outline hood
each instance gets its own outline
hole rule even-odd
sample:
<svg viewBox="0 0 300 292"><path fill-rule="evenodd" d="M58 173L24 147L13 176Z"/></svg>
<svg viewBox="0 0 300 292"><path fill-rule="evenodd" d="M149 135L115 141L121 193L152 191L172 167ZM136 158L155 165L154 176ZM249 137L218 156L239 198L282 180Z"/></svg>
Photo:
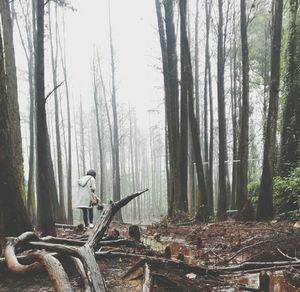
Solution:
<svg viewBox="0 0 300 292"><path fill-rule="evenodd" d="M82 187L85 187L87 183L92 177L93 176L87 175L85 176L84 176L78 180L78 185Z"/></svg>

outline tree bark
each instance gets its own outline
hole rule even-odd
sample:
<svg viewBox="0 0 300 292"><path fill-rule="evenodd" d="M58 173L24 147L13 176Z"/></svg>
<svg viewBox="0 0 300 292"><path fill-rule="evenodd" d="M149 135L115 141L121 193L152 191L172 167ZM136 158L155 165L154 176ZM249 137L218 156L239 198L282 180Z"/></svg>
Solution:
<svg viewBox="0 0 300 292"><path fill-rule="evenodd" d="M289 32L287 50L287 70L285 78L285 86L284 99L282 113L281 143L280 147L279 170L279 174L285 177L289 175L291 170L297 165L300 157L300 133L299 119L299 118L296 114L297 105L299 108L300 101L299 92L300 88L299 75L300 77L299 66L300 61L299 52L299 26L298 0L290 0L290 15Z"/></svg>
<svg viewBox="0 0 300 292"><path fill-rule="evenodd" d="M24 173L23 168L22 140L21 135L20 119L18 99L18 93L17 76L15 58L15 53L13 41L13 25L11 17L11 13L10 4L9 0L2 0L0 3L0 11L2 26L3 49L4 55L5 69L5 73L4 77L6 80L6 94L8 95L8 99L10 110L9 119L11 119L10 123L12 126L11 132L10 134L13 140L13 144L14 146L12 150L14 159L12 161L14 170L18 176L15 177L18 186L22 195L23 200L25 201Z"/></svg>
<svg viewBox="0 0 300 292"><path fill-rule="evenodd" d="M55 89L53 93L54 94L55 112L55 127L56 143L57 163L58 179L59 201L59 215L58 220L62 223L66 223L65 203L64 182L64 178L62 161L61 140L60 124L59 113L59 108L58 93ZM55 35L55 49L54 47L53 34L52 30L51 15L51 3L49 3L49 9L48 13L49 19L49 33L51 52L52 77L53 79L53 88L57 88L58 84L57 83L57 63L58 43L57 36L58 32L57 31L58 27L57 26L57 4L55 4L55 12L56 18L55 16L56 21L54 26L55 28L54 37Z"/></svg>
<svg viewBox="0 0 300 292"><path fill-rule="evenodd" d="M218 0L219 15L218 34L218 55L217 74L218 108L218 115L219 137L219 185L218 208L217 215L218 219L223 219L226 217L227 201L227 189L226 187L227 169L226 163L227 159L227 149L226 128L225 105L224 79L225 62L224 51L223 21L223 0Z"/></svg>
<svg viewBox="0 0 300 292"><path fill-rule="evenodd" d="M45 101L44 68L44 0L37 0L37 27L36 50L35 75L36 93L36 111L37 139L36 143L37 153L37 169L38 213L38 222L43 235L55 235L54 218L54 198L55 194L51 192L55 183L50 148L49 140L46 117Z"/></svg>
<svg viewBox="0 0 300 292"><path fill-rule="evenodd" d="M273 22L271 54L271 70L268 117L267 120L265 136L264 153L263 168L257 211L257 219L271 219L273 216L273 180L275 163L274 162L275 158L276 136L279 97L280 77L280 65L281 43L283 4L283 0L275 1L275 9L273 18Z"/></svg>
<svg viewBox="0 0 300 292"><path fill-rule="evenodd" d="M240 175L239 178L240 181L238 185L239 186L237 194L237 207L240 212L243 207L248 197L248 165L249 143L249 59L248 44L247 29L246 8L246 4L245 0L241 0L240 4L241 8L241 24L240 22L241 28L242 60L242 97L241 120L241 127L239 143L239 155L240 159L239 170Z"/></svg>
<svg viewBox="0 0 300 292"><path fill-rule="evenodd" d="M2 34L0 29L0 139L1 143L0 150L0 210L1 208L0 217L0 236L17 235L31 229L31 226L22 197L22 188L19 184L21 183L19 179L18 174L15 170L13 163L15 156L14 157L16 151L14 141L15 141L11 134L11 131L16 123L12 124L9 116L12 110L12 103L6 91L5 73L5 69L3 51Z"/></svg>

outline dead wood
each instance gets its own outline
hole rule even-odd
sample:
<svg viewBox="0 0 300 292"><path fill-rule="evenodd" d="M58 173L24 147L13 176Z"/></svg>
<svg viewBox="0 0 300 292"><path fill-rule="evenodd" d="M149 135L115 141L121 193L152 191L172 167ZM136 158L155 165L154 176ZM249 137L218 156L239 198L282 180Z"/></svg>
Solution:
<svg viewBox="0 0 300 292"><path fill-rule="evenodd" d="M58 292L73 291L69 280L67 274L59 261L54 257L44 251L35 251L30 254L36 259L36 260L44 266L45 266L54 289Z"/></svg>
<svg viewBox="0 0 300 292"><path fill-rule="evenodd" d="M191 272L202 276L206 275L214 277L218 274L215 270L210 270L206 267L195 266L187 264L182 262L178 262L171 260L166 259L164 258L160 258L144 256L136 263L134 267L133 267L127 271L123 278L125 278L133 271L142 266L146 263L150 264L149 265L158 267L167 271L171 269L181 270L185 272L186 273L191 273Z"/></svg>
<svg viewBox="0 0 300 292"><path fill-rule="evenodd" d="M78 228L78 225L74 225L66 224L55 223L55 227L59 228L63 228L66 229L64 228L68 229L66 228L70 229L74 229Z"/></svg>
<svg viewBox="0 0 300 292"><path fill-rule="evenodd" d="M285 235L275 235L264 240L259 241L247 246L241 248L231 256L224 260L224 263L227 264L235 258L243 254L249 255L247 261L256 261L261 260L263 261L280 259L284 257L293 260L297 260L297 257L291 257L287 254L293 253L296 249L300 248L300 238L299 234L291 234L290 232L289 236Z"/></svg>
<svg viewBox="0 0 300 292"><path fill-rule="evenodd" d="M152 290L153 281L151 273L149 267L147 263L145 263L144 270L144 279L143 288L143 292L151 292Z"/></svg>
<svg viewBox="0 0 300 292"><path fill-rule="evenodd" d="M300 262L298 261L278 261L276 262L245 262L241 264L237 265L234 265L226 267L209 267L209 270L216 272L223 273L229 272L230 273L238 271L250 271L256 269L269 268L278 267L289 266L291 267L296 266L300 266Z"/></svg>
<svg viewBox="0 0 300 292"><path fill-rule="evenodd" d="M130 225L128 231L129 237L137 241L140 241L140 231L138 226L136 225Z"/></svg>
<svg viewBox="0 0 300 292"><path fill-rule="evenodd" d="M146 257L147 258L142 258L132 267L126 272L122 278L124 280L129 281L138 279L144 276L143 291L152 291L151 288L155 286L165 286L172 291L198 291L200 286L202 287L207 286L211 284L219 284L221 283L220 279L216 278L212 272L208 271L198 270L196 274L194 267L186 264L184 265L180 265L183 263L179 263L170 261L166 261L163 259L152 258ZM186 277L188 273L194 274L195 279L191 280Z"/></svg>
<svg viewBox="0 0 300 292"><path fill-rule="evenodd" d="M89 285L87 278L86 278L84 269L83 265L79 259L74 257L70 257L70 259L73 263L83 282L84 290L85 292L89 292L91 291Z"/></svg>
<svg viewBox="0 0 300 292"><path fill-rule="evenodd" d="M7 249L5 259L10 270L14 272L24 272L40 266L36 263L26 266L21 265L18 261L15 252L16 246L22 243L22 247L42 249L48 251L72 257L79 259L81 264L75 259L77 268L87 281L88 285L86 291L98 292L99 291L107 291L106 285L95 258L95 249L102 244L100 242L113 217L119 210L129 202L148 190L145 190L128 196L115 203L105 205L102 212L86 242L72 239L64 240L58 239L54 237L48 237L44 238L40 242L38 237L33 233L25 233L15 239L7 239ZM46 267L52 283L56 291L72 291L71 285L65 272L59 261L52 256L43 252L35 251L30 253L31 256Z"/></svg>
<svg viewBox="0 0 300 292"><path fill-rule="evenodd" d="M26 265L20 264L16 256L15 251L17 247L29 240L35 239L39 239L38 238L34 233L30 232L26 232L19 236L20 237L14 238L10 237L6 238L6 244L4 252L5 261L9 270L15 273L28 273L37 269L41 267L42 266L38 263L32 263L28 265Z"/></svg>
<svg viewBox="0 0 300 292"><path fill-rule="evenodd" d="M237 256L244 252L245 251L263 244L271 242L271 240L263 240L265 241L261 241L248 246L246 246L237 251L237 252L225 261L225 263L228 263L229 262Z"/></svg>

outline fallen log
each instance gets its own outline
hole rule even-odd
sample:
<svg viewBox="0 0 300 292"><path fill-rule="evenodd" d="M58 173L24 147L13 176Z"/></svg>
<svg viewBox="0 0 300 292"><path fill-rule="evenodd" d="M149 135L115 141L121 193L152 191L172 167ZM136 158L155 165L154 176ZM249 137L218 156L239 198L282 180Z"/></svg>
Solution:
<svg viewBox="0 0 300 292"><path fill-rule="evenodd" d="M300 262L298 261L280 261L276 262L245 262L241 264L223 267L216 267L212 266L208 267L208 270L220 273L227 272L246 271L250 271L255 269L266 268L278 267L285 266L291 266L289 267L296 266L300 266Z"/></svg>
<svg viewBox="0 0 300 292"><path fill-rule="evenodd" d="M138 280L143 276L144 280L143 285L143 291L152 291L152 287L156 286L161 287L162 284L162 291L166 286L169 291L197 291L212 284L220 284L224 281L216 277L213 272L200 269L194 269L195 267L189 265L161 259L145 257L141 259L123 275L122 279L126 281ZM192 278L188 276L193 275Z"/></svg>

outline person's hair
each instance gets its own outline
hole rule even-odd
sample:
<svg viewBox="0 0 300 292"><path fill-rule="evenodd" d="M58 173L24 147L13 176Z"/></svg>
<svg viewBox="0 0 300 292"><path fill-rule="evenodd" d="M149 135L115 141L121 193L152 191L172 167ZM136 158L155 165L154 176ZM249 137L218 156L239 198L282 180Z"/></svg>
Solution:
<svg viewBox="0 0 300 292"><path fill-rule="evenodd" d="M87 174L88 175L93 176L95 178L96 177L96 173L95 170L92 169L88 171Z"/></svg>

